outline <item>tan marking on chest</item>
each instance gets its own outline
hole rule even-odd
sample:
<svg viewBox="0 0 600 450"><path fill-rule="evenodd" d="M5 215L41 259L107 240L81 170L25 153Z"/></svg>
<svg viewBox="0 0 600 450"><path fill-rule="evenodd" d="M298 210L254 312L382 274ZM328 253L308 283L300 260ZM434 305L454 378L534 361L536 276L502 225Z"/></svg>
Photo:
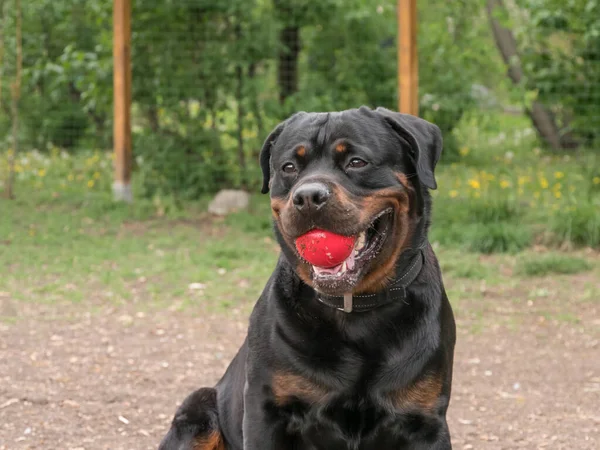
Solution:
<svg viewBox="0 0 600 450"><path fill-rule="evenodd" d="M215 431L207 436L203 436L195 439L193 445L192 450L226 450L224 442L220 433Z"/></svg>
<svg viewBox="0 0 600 450"><path fill-rule="evenodd" d="M399 408L416 408L424 410L428 412L434 412L442 391L442 380L438 374L426 376L417 381L409 387L393 391L390 396L394 407Z"/></svg>
<svg viewBox="0 0 600 450"><path fill-rule="evenodd" d="M279 372L274 375L272 381L272 389L276 404L281 405L285 404L294 399L298 399L307 403L312 404L317 403L323 400L327 393L326 389L314 383L308 379L299 375Z"/></svg>

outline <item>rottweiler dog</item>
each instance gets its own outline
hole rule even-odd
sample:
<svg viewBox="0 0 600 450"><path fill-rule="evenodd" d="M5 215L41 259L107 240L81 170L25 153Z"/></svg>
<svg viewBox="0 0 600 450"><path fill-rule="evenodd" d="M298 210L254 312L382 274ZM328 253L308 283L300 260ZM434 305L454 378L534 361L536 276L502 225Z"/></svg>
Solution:
<svg viewBox="0 0 600 450"><path fill-rule="evenodd" d="M446 414L450 398L456 323L444 289L440 267L427 238L432 204L429 191L437 187L433 171L443 149L440 128L420 118L380 108L362 108L326 113L297 113L277 126L265 141L259 160L264 175L262 193L270 192L274 231L282 250L277 265L251 315L247 338L216 387L196 390L179 407L159 450L351 450L452 449ZM357 238L353 253L339 266L326 270L311 265L296 251L295 240L314 227Z"/></svg>

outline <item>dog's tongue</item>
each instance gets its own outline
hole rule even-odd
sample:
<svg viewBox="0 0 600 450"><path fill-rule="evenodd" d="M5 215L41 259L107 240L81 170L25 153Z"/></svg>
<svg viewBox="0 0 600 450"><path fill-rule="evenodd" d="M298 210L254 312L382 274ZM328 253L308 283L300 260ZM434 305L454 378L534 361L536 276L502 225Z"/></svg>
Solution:
<svg viewBox="0 0 600 450"><path fill-rule="evenodd" d="M329 268L325 268L321 267L313 266L316 272L320 274L336 274L340 272L345 263L348 270L353 270L355 266L355 253L353 250L348 257L340 264L336 266Z"/></svg>

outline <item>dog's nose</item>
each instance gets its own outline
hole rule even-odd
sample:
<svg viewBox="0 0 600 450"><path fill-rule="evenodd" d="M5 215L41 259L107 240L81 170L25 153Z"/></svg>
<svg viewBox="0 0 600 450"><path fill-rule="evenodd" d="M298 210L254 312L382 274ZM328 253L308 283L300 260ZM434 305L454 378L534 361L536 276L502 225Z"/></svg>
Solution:
<svg viewBox="0 0 600 450"><path fill-rule="evenodd" d="M293 194L293 205L300 211L314 209L318 210L325 205L331 196L331 192L325 184L318 182L308 182L298 187Z"/></svg>

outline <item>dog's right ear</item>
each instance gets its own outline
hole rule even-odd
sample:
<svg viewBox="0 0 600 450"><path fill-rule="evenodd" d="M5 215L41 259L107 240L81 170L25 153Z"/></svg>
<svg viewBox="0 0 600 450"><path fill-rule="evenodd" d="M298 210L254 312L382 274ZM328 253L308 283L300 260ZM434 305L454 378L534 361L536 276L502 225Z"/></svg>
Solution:
<svg viewBox="0 0 600 450"><path fill-rule="evenodd" d="M262 170L263 176L263 185L261 191L262 194L265 194L269 192L270 175L271 174L270 165L271 149L280 135L284 129L287 122L288 121L284 121L279 124L269 135L265 141L261 150L260 157L260 165Z"/></svg>
<svg viewBox="0 0 600 450"><path fill-rule="evenodd" d="M279 124L269 135L265 141L261 150L260 157L260 164L263 175L263 185L261 191L262 195L268 193L270 189L271 169L270 161L271 157L271 150L274 145L286 126L290 124L297 119L306 115L307 113L303 111L299 111L294 114L284 121Z"/></svg>

